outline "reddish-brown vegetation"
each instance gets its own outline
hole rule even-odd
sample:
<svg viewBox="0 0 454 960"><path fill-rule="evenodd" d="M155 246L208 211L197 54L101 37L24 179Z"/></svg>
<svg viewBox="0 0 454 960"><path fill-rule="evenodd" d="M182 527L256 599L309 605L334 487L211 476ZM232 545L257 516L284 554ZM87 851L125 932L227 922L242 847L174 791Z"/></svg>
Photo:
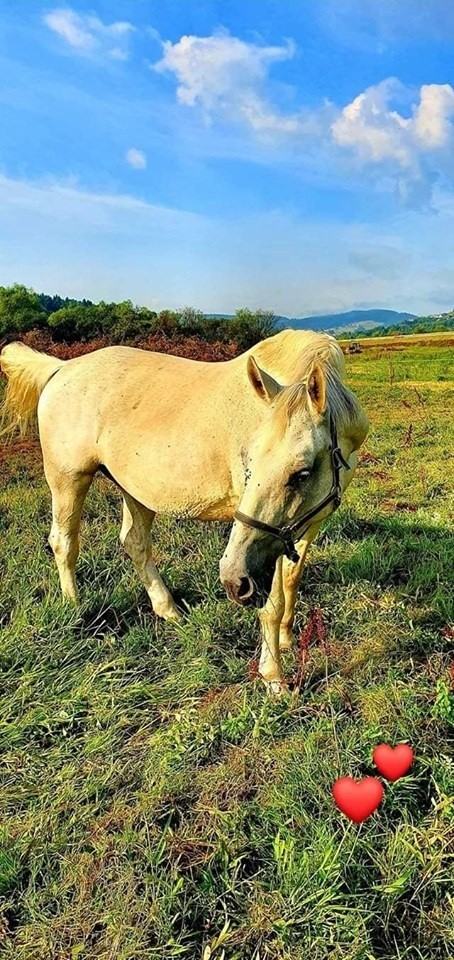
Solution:
<svg viewBox="0 0 454 960"><path fill-rule="evenodd" d="M209 362L229 360L239 353L237 343L208 342L194 336L168 337L162 334L153 334L144 339L137 338L127 345L151 351L167 353L191 359ZM114 344L113 338L105 337L87 342L82 341L71 344L54 342L48 331L34 330L17 337L21 341L34 349L47 353L65 360L74 358Z"/></svg>
<svg viewBox="0 0 454 960"><path fill-rule="evenodd" d="M327 658L330 654L330 647L328 639L327 630L322 611L318 606L310 610L308 620L305 628L301 630L299 638L298 649L298 661L297 670L294 679L294 683L295 687L300 688L305 678L307 664L309 653L309 646L313 640L318 643Z"/></svg>
<svg viewBox="0 0 454 960"><path fill-rule="evenodd" d="M368 451L364 450L359 452L358 457L358 465L361 466L363 465L368 466L371 464L375 465L380 463L379 459Z"/></svg>

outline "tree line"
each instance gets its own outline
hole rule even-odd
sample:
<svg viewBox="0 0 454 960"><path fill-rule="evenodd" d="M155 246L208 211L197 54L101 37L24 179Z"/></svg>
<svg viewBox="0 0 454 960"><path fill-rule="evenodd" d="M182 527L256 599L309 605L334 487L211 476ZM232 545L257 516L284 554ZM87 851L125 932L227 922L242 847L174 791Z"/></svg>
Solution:
<svg viewBox="0 0 454 960"><path fill-rule="evenodd" d="M118 303L101 301L97 304L87 299L79 300L40 293L19 284L7 287L0 287L0 339L39 329L46 330L55 342L73 343L107 336L117 343L131 342L157 333L168 337L195 336L208 342L237 343L239 350L245 350L279 330L277 319L272 312L263 310L251 311L245 308L236 311L233 317L210 316L189 306L179 310L162 310L158 312L134 304L129 300Z"/></svg>

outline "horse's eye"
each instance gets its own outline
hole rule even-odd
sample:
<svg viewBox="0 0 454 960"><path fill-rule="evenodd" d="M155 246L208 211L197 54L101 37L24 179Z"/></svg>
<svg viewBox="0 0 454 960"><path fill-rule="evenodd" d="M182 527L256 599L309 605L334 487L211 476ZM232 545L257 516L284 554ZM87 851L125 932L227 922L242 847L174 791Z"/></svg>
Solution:
<svg viewBox="0 0 454 960"><path fill-rule="evenodd" d="M299 487L304 481L304 480L308 478L310 474L310 469L301 469L301 470L294 472L290 477L288 481L289 486L295 489Z"/></svg>

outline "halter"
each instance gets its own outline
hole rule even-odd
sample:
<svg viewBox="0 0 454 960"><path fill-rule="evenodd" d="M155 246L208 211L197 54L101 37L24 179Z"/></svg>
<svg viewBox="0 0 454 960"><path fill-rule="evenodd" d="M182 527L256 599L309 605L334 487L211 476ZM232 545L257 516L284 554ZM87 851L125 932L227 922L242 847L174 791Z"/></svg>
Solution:
<svg viewBox="0 0 454 960"><path fill-rule="evenodd" d="M330 451L333 483L330 492L323 501L296 521L291 524L280 527L275 527L250 517L238 511L234 513L234 518L246 525L265 532L282 541L286 547L284 552L288 559L295 563L300 559L294 543L294 535L298 532L306 532L312 519L329 504L333 502L333 511L339 507L341 499L340 468L350 469L350 466L343 456L338 443L336 427L332 415L330 415L330 426L331 444Z"/></svg>

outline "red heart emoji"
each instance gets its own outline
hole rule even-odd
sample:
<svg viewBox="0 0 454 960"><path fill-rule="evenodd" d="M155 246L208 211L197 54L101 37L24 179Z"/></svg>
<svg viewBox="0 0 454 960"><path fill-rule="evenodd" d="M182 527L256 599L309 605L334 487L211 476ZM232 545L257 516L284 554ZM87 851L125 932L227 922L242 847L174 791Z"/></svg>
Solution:
<svg viewBox="0 0 454 960"><path fill-rule="evenodd" d="M372 814L378 807L384 797L384 787L376 777L366 777L358 782L347 776L336 781L331 790L336 804L343 813L356 823L360 823Z"/></svg>
<svg viewBox="0 0 454 960"><path fill-rule="evenodd" d="M414 753L411 747L406 744L401 744L393 748L389 745L385 744L381 744L375 748L373 755L373 761L382 775L391 781L395 781L406 774L412 765L414 758Z"/></svg>

